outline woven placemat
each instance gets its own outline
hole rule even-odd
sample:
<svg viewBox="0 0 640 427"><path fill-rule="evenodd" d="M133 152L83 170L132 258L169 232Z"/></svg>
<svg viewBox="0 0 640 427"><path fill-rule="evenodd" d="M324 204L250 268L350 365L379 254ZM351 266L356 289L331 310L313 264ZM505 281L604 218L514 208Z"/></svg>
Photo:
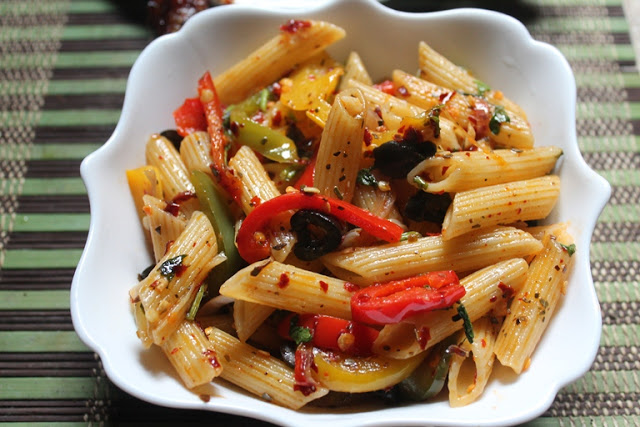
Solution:
<svg viewBox="0 0 640 427"><path fill-rule="evenodd" d="M69 286L86 238L89 222L89 204L79 173L80 160L108 139L120 114L127 75L134 60L154 35L117 2L105 0L0 1L0 279L0 423L39 425L180 424L205 421L209 424L258 425L262 423L226 415L195 411L178 411L139 401L114 387L105 375L98 357L80 342L73 329L69 312ZM591 248L592 270L603 313L602 342L592 369L581 379L561 391L546 414L530 425L637 425L640 414L640 314L640 224L640 80L621 0L528 0L489 4L522 19L536 38L557 46L570 62L578 81L578 129L580 146L587 162L613 185L613 194L596 227ZM392 1L394 7L417 10L419 1ZM436 2L425 2L420 7L439 7Z"/></svg>

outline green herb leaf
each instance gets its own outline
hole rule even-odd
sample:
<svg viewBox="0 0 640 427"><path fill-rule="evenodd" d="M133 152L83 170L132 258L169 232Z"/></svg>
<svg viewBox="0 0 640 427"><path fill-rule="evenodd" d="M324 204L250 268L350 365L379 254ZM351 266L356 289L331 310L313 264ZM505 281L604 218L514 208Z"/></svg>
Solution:
<svg viewBox="0 0 640 427"><path fill-rule="evenodd" d="M410 231L406 232L403 232L401 236L400 241L404 241L409 240L413 238L417 239L418 238L422 237L420 233L416 231Z"/></svg>
<svg viewBox="0 0 640 427"><path fill-rule="evenodd" d="M438 138L440 135L440 115L442 108L446 105L440 104L431 108L428 113L428 116L430 123L433 128L433 133L435 138Z"/></svg>
<svg viewBox="0 0 640 427"><path fill-rule="evenodd" d="M485 83L479 80L475 80L478 90L477 94L479 95L477 96L484 96L486 93L487 92L491 90L491 87Z"/></svg>
<svg viewBox="0 0 640 427"><path fill-rule="evenodd" d="M572 256L576 251L576 245L574 244L569 245L565 245L561 243L559 243L562 248L566 251L568 252L569 256Z"/></svg>
<svg viewBox="0 0 640 427"><path fill-rule="evenodd" d="M207 288L207 286L201 284L197 292L194 300L192 304L186 317L186 319L191 321L194 320L202 300Z"/></svg>
<svg viewBox="0 0 640 427"><path fill-rule="evenodd" d="M373 186L377 186L378 182L376 178L371 171L371 168L363 168L358 171L357 178L356 178L358 183L362 185Z"/></svg>
<svg viewBox="0 0 640 427"><path fill-rule="evenodd" d="M289 335L293 341L294 340L297 345L311 341L313 337L313 334L310 328L304 327L298 325L299 316L296 315L291 318L289 331Z"/></svg>
<svg viewBox="0 0 640 427"><path fill-rule="evenodd" d="M166 278L169 282L175 277L176 271L182 264L182 262L186 255L180 255L173 258L169 259L162 263L158 270L162 276Z"/></svg>
<svg viewBox="0 0 640 427"><path fill-rule="evenodd" d="M337 186L334 186L333 191L336 196L339 200L343 200L344 198L343 194L341 192Z"/></svg>
<svg viewBox="0 0 640 427"><path fill-rule="evenodd" d="M494 113L490 120L489 125L491 132L495 135L499 134L500 130L500 125L506 122L510 122L510 118L507 114L505 109L501 106L495 106Z"/></svg>
<svg viewBox="0 0 640 427"><path fill-rule="evenodd" d="M416 175L413 180L414 184L416 184L418 188L419 188L424 191L426 191L428 187L428 183L425 179L418 175Z"/></svg>
<svg viewBox="0 0 640 427"><path fill-rule="evenodd" d="M463 325L465 334L467 339L468 339L469 343L473 343L474 333L472 325L465 307L462 303L458 303L457 310L459 316L463 321Z"/></svg>

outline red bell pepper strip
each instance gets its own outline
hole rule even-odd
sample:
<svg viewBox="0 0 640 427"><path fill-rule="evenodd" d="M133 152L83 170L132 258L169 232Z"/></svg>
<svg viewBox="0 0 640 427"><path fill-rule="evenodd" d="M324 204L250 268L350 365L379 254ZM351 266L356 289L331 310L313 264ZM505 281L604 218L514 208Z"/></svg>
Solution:
<svg viewBox="0 0 640 427"><path fill-rule="evenodd" d="M268 245L268 241L261 236L257 236L276 214L292 210L309 209L332 215L339 219L360 227L370 234L382 240L390 242L396 242L400 240L403 230L400 226L392 222L374 215L370 212L343 201L318 195L295 191L296 192L287 193L263 202L248 215L243 222L237 234L236 241L240 255L248 262L252 263L268 257L270 252Z"/></svg>
<svg viewBox="0 0 640 427"><path fill-rule="evenodd" d="M296 340L290 335L296 332L296 328L306 328L310 334L309 343L316 347L326 350L341 351L350 355L361 356L367 356L373 354L372 349L373 343L378 336L379 331L373 328L363 324L326 315L300 314L292 313L284 318L279 324L277 330L280 336L289 340Z"/></svg>
<svg viewBox="0 0 640 427"><path fill-rule="evenodd" d="M317 157L317 152L311 159L302 174L298 179L294 185L294 188L299 189L303 186L312 187L314 179L315 173L315 168Z"/></svg>
<svg viewBox="0 0 640 427"><path fill-rule="evenodd" d="M452 271L437 271L402 280L392 281L363 288L355 292L351 298L351 305L352 319L361 323L381 325L398 323L414 315L452 306L457 301L465 295L466 289L460 284L456 273Z"/></svg>
<svg viewBox="0 0 640 427"><path fill-rule="evenodd" d="M374 84L373 87L381 91L390 95L395 95L396 90L396 86L394 82L390 80L385 80L377 84Z"/></svg>
<svg viewBox="0 0 640 427"><path fill-rule="evenodd" d="M227 168L226 161L226 147L228 143L224 130L223 123L223 113L221 104L210 73L208 71L198 80L198 92L201 105L205 114L207 125L207 130L211 140L212 172L222 186L236 202L240 202L241 192L241 185L239 179Z"/></svg>
<svg viewBox="0 0 640 427"><path fill-rule="evenodd" d="M200 101L199 98L187 98L181 106L173 112L174 120L179 134L184 137L196 131L203 131L207 129L207 123L204 110Z"/></svg>

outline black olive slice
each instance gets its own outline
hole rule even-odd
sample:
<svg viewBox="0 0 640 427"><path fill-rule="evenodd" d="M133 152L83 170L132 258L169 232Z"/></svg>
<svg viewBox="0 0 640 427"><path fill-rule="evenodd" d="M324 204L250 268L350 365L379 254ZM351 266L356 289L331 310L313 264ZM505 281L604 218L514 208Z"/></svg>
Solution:
<svg viewBox="0 0 640 427"><path fill-rule="evenodd" d="M342 226L338 220L330 215L311 210L298 210L291 218L290 222L292 229L297 235L297 242L294 246L293 251L298 258L305 261L310 261L318 258L338 248L342 240Z"/></svg>

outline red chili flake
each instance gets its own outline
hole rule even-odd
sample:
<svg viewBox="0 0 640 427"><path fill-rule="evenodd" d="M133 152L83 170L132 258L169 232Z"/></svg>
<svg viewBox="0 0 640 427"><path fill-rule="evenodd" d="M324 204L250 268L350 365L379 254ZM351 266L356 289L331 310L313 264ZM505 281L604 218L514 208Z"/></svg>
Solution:
<svg viewBox="0 0 640 427"><path fill-rule="evenodd" d="M373 86L373 87L381 91L390 95L394 95L395 93L395 84L390 80L386 80L382 82L374 85Z"/></svg>
<svg viewBox="0 0 640 427"><path fill-rule="evenodd" d="M441 174L444 175L447 171L449 168L449 166L443 166L442 169Z"/></svg>
<svg viewBox="0 0 640 427"><path fill-rule="evenodd" d="M487 345L487 343L485 339L484 338L481 340L481 344L484 349Z"/></svg>
<svg viewBox="0 0 640 427"><path fill-rule="evenodd" d="M512 297L515 293L515 291L511 286L507 285L502 282L500 282L498 286L498 287L502 292L502 297L507 299Z"/></svg>
<svg viewBox="0 0 640 427"><path fill-rule="evenodd" d="M216 369L220 368L221 365L219 364L215 351L208 349L203 352L204 356L208 359L209 363Z"/></svg>
<svg viewBox="0 0 640 427"><path fill-rule="evenodd" d="M361 288L357 285L349 282L345 282L344 286L345 287L343 288L349 292L355 292Z"/></svg>
<svg viewBox="0 0 640 427"><path fill-rule="evenodd" d="M277 284L279 288L283 289L289 285L290 280L289 276L285 273L282 273L280 276L278 284Z"/></svg>
<svg viewBox="0 0 640 427"><path fill-rule="evenodd" d="M282 121L282 114L280 110L277 110L273 117L272 118L272 125L275 127L279 127Z"/></svg>
<svg viewBox="0 0 640 427"><path fill-rule="evenodd" d="M189 267L183 264L181 264L174 267L173 271L176 277L181 277L187 269Z"/></svg>
<svg viewBox="0 0 640 427"><path fill-rule="evenodd" d="M178 347L176 347L172 349L170 353L172 355L173 355L179 351L181 349Z"/></svg>
<svg viewBox="0 0 640 427"><path fill-rule="evenodd" d="M492 303L496 301L497 300L497 296L496 295L492 295L494 296L491 296L490 301Z"/></svg>
<svg viewBox="0 0 640 427"><path fill-rule="evenodd" d="M450 92L444 92L440 94L439 99L440 104L445 104L457 93L454 91Z"/></svg>
<svg viewBox="0 0 640 427"><path fill-rule="evenodd" d="M257 195L252 198L251 198L250 202L250 206L255 207L259 206L261 204L261 200L259 196L258 197Z"/></svg>
<svg viewBox="0 0 640 427"><path fill-rule="evenodd" d="M365 146L369 147L371 145L372 141L373 138L371 132L367 129L369 128L365 128L364 133L364 140Z"/></svg>
<svg viewBox="0 0 640 427"><path fill-rule="evenodd" d="M291 34L294 34L300 30L304 28L308 28L312 26L311 21L296 20L292 19L286 23L280 26L280 31Z"/></svg>
<svg viewBox="0 0 640 427"><path fill-rule="evenodd" d="M261 124L264 123L265 119L264 113L261 111L257 111L251 118L251 120Z"/></svg>
<svg viewBox="0 0 640 427"><path fill-rule="evenodd" d="M420 346L420 347L423 351L426 348L427 344L431 337L430 334L430 330L428 327L424 326L419 329L416 329L416 337Z"/></svg>
<svg viewBox="0 0 640 427"><path fill-rule="evenodd" d="M468 148L468 151L478 151L479 147L475 145L473 145ZM468 153L467 156L470 156Z"/></svg>
<svg viewBox="0 0 640 427"><path fill-rule="evenodd" d="M397 88L397 93L402 96L405 97L409 96L410 94L406 87L405 86L401 86Z"/></svg>
<svg viewBox="0 0 640 427"><path fill-rule="evenodd" d="M178 204L171 202L167 204L164 210L166 212L170 214L175 217L176 216L178 215L180 207Z"/></svg>
<svg viewBox="0 0 640 427"><path fill-rule="evenodd" d="M327 283L323 281L319 281L320 288L326 293L328 292L328 283Z"/></svg>
<svg viewBox="0 0 640 427"><path fill-rule="evenodd" d="M282 87L279 82L276 82L271 85L273 94L279 98L281 95L282 91Z"/></svg>
<svg viewBox="0 0 640 427"><path fill-rule="evenodd" d="M295 392L296 391L300 391L304 396L308 396L314 392L316 391L316 389L315 385L304 385L294 384L293 388Z"/></svg>

